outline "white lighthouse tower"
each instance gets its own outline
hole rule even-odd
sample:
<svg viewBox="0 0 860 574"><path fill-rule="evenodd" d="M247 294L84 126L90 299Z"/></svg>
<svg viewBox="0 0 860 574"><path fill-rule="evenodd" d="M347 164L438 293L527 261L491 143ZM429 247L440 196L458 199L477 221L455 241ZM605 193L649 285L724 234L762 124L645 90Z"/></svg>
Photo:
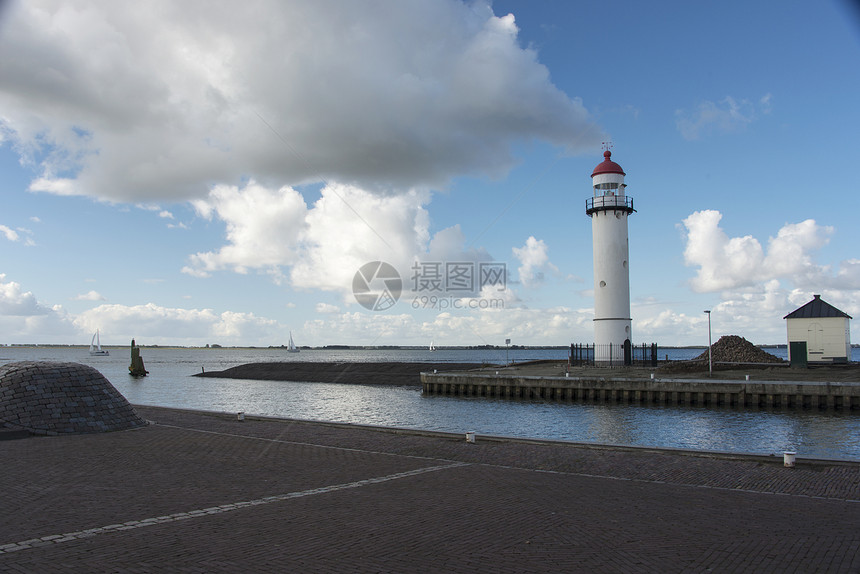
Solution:
<svg viewBox="0 0 860 574"><path fill-rule="evenodd" d="M611 153L608 149L604 154L604 161L597 165L592 174L594 196L586 201L586 214L592 219L594 282L594 328L595 362L599 364L630 364L632 357L629 273L628 218L634 211L632 198L626 195L624 179L626 174L619 165L611 160Z"/></svg>

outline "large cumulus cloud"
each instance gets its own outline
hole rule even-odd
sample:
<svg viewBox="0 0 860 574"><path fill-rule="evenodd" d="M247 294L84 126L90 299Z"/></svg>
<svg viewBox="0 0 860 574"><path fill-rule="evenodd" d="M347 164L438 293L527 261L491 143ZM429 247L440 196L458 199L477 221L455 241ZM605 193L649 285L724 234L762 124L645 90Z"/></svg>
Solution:
<svg viewBox="0 0 860 574"><path fill-rule="evenodd" d="M602 137L581 102L557 90L534 51L519 46L514 16L495 16L488 4L443 0L420 0L343 2L332 0L250 0L239 6L226 0L201 3L157 1L133 3L84 0L60 3L36 0L8 5L0 24L0 140L15 147L36 171L30 189L60 194L91 196L114 201L179 200L205 196L212 184L238 185L252 177L269 187L330 180L375 191L444 186L452 176L467 174L499 176L512 166L511 143L524 139L540 139L573 151L592 148Z"/></svg>

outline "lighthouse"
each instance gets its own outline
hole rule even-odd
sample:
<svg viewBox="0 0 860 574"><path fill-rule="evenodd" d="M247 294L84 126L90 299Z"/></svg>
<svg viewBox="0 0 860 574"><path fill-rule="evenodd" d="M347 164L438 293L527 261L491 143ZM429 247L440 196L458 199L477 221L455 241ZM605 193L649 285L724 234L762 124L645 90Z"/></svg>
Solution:
<svg viewBox="0 0 860 574"><path fill-rule="evenodd" d="M611 151L605 150L603 161L596 166L592 174L593 196L586 201L586 213L592 220L594 282L594 328L595 360L596 364L631 364L632 359L629 272L628 217L635 211L632 198L626 195L625 174L620 165L611 160Z"/></svg>

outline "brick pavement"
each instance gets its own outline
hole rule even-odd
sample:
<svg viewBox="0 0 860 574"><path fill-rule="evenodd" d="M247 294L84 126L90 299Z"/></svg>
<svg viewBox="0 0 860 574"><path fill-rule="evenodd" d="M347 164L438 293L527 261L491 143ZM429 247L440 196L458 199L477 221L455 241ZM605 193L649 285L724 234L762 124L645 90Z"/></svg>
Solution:
<svg viewBox="0 0 860 574"><path fill-rule="evenodd" d="M0 572L608 572L860 572L860 465L799 460L794 470L766 457L719 457L646 449L610 449L532 441L493 441L480 436L475 444L441 433L388 432L352 426L232 417L149 407L135 407L142 416L158 423L139 430L100 434L33 438L0 442Z"/></svg>

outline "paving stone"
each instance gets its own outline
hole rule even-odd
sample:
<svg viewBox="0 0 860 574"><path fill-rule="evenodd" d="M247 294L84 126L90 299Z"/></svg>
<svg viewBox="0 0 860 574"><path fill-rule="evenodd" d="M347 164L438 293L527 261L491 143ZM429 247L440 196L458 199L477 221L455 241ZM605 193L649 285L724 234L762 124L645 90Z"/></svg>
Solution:
<svg viewBox="0 0 860 574"><path fill-rule="evenodd" d="M228 416L137 406L137 411L157 424L126 432L61 436L0 443L0 488L6 495L0 510L0 572L141 572L164 571L191 572L704 572L856 572L860 570L860 464L798 459L794 470L766 457L718 456L647 449L624 449L541 441L484 440L472 445L458 436L246 417L244 424Z"/></svg>

